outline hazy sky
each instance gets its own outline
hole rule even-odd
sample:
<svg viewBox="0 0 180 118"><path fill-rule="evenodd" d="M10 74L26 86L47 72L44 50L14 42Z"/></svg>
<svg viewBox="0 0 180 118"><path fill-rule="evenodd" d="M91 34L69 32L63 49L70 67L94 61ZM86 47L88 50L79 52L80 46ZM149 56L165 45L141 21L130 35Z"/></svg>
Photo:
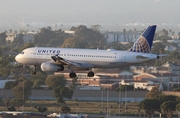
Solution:
<svg viewBox="0 0 180 118"><path fill-rule="evenodd" d="M23 17L30 17L36 22L55 22L68 23L101 24L114 25L123 23L136 22L156 23L156 24L165 22L168 23L178 23L180 18L180 0L0 0L0 22L7 22L12 23L22 21Z"/></svg>

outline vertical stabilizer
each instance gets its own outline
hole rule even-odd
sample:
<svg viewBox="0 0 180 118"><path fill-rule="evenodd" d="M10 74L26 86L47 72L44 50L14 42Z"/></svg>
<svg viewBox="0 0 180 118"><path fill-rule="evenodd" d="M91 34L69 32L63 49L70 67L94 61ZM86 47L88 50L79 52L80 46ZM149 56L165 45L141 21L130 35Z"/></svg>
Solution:
<svg viewBox="0 0 180 118"><path fill-rule="evenodd" d="M156 25L152 25L154 26L149 26L142 34L134 44L129 50L129 51L133 52L137 52L150 53L150 52L152 45L153 41L156 28Z"/></svg>

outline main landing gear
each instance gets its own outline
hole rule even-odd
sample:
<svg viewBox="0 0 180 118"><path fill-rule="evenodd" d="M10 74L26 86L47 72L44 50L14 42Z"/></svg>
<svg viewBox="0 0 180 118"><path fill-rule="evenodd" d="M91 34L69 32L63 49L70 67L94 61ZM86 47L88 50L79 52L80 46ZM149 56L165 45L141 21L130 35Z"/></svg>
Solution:
<svg viewBox="0 0 180 118"><path fill-rule="evenodd" d="M31 75L32 73L32 75L36 75L36 65L34 65L32 69Z"/></svg>
<svg viewBox="0 0 180 118"><path fill-rule="evenodd" d="M71 71L69 74L70 79L71 78L75 78L77 76L75 72ZM89 71L87 74L88 77L94 77L94 72L93 71Z"/></svg>
<svg viewBox="0 0 180 118"><path fill-rule="evenodd" d="M94 72L90 71L87 73L88 78L89 77L94 77Z"/></svg>
<svg viewBox="0 0 180 118"><path fill-rule="evenodd" d="M77 76L75 72L74 73L73 71L69 73L69 77L71 78L75 78Z"/></svg>

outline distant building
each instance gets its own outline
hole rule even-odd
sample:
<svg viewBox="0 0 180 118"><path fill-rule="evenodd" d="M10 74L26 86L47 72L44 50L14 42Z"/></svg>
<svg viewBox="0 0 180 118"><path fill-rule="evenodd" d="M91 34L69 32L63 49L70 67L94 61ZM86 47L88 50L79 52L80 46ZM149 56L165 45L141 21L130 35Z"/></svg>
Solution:
<svg viewBox="0 0 180 118"><path fill-rule="evenodd" d="M14 33L6 33L6 37L7 35L6 40L6 41L10 41L10 42L14 41L15 37L16 39L16 34Z"/></svg>
<svg viewBox="0 0 180 118"><path fill-rule="evenodd" d="M109 88L114 90L119 86L119 82L122 85L135 85L133 86L137 89L140 88L148 90L151 90L153 87L158 86L160 90L164 90L163 89L162 85L167 87L169 90L170 86L170 83L175 82L180 82L179 75L177 74L166 72L160 71L163 73L157 73L159 72L153 73L147 73L145 72L134 75L130 72L126 71L124 71L117 73L104 72L106 71L99 73L98 73L93 77L87 77L87 73L86 72L76 73L78 77L77 82L79 84L86 89L88 89L87 88L91 90L94 89L93 87L100 87L97 89L105 88ZM55 73L56 75L61 74L63 74L67 80L67 83L70 84L72 83L72 78L69 78L69 73ZM92 88L91 89L86 86L91 86ZM163 68L165 68L164 66Z"/></svg>
<svg viewBox="0 0 180 118"><path fill-rule="evenodd" d="M134 84L134 88L136 89L140 88L141 89L149 90L149 91L154 87L158 87L159 90L163 90L163 87L161 82L153 81L143 80L145 81L141 80L143 81L135 81Z"/></svg>
<svg viewBox="0 0 180 118"><path fill-rule="evenodd" d="M163 86L164 84L167 88L168 90L171 84L169 83L175 82L179 82L179 76L178 74L170 73L142 73L138 75L136 75L132 78L137 81L137 80L140 81L151 81L155 82L162 83Z"/></svg>
<svg viewBox="0 0 180 118"><path fill-rule="evenodd" d="M172 39L175 40L179 39L179 35L175 35L171 36Z"/></svg>
<svg viewBox="0 0 180 118"><path fill-rule="evenodd" d="M131 66L131 71L137 74L146 73L170 73L169 68L170 67L165 67L157 66L159 67L154 66L150 67L144 66Z"/></svg>
<svg viewBox="0 0 180 118"><path fill-rule="evenodd" d="M163 87L161 82L154 81L148 80L142 80L138 81L130 80L123 80L119 83L122 85L134 85L134 89L140 89L149 90L150 91L153 87L157 87L160 89L158 90L163 90Z"/></svg>
<svg viewBox="0 0 180 118"><path fill-rule="evenodd" d="M171 45L170 46L166 46L165 49L167 51L172 52L170 51L175 51L177 48Z"/></svg>
<svg viewBox="0 0 180 118"><path fill-rule="evenodd" d="M125 71L123 71L119 73L104 73L106 72L102 73L95 73L97 74L93 77L87 77L87 73L84 72L80 73L76 73L78 78L77 83L78 83L82 86L94 86L102 88L106 88L115 89L118 87L118 83L123 79L131 79L132 81L133 75L131 72ZM62 73L64 75L67 80L67 83L70 84L72 83L72 78L69 78L69 73ZM61 73L55 73L56 75L61 74Z"/></svg>
<svg viewBox="0 0 180 118"><path fill-rule="evenodd" d="M124 32L105 32L101 34L106 38L108 43L115 42L134 42L138 39L141 34L136 31L125 31L127 32L122 33Z"/></svg>
<svg viewBox="0 0 180 118"><path fill-rule="evenodd" d="M35 32L26 32L28 33L23 33L23 37L22 38L24 42L32 42L34 39L34 35L37 33ZM12 33L8 33L6 34L7 36L6 41L8 41L13 42L16 37L18 37L19 34Z"/></svg>
<svg viewBox="0 0 180 118"><path fill-rule="evenodd" d="M65 30L64 32L68 34L70 34L74 35L75 33L75 31L73 31Z"/></svg>
<svg viewBox="0 0 180 118"><path fill-rule="evenodd" d="M180 65L176 63L172 62L167 62L161 66L169 68L169 73L173 73L178 74L180 73Z"/></svg>
<svg viewBox="0 0 180 118"><path fill-rule="evenodd" d="M34 40L34 35L37 33L35 32L26 32L28 33L23 33L23 37L22 38L24 42L33 42Z"/></svg>
<svg viewBox="0 0 180 118"><path fill-rule="evenodd" d="M0 89L4 89L4 87L6 83L6 82L11 81L16 81L14 80L0 80Z"/></svg>

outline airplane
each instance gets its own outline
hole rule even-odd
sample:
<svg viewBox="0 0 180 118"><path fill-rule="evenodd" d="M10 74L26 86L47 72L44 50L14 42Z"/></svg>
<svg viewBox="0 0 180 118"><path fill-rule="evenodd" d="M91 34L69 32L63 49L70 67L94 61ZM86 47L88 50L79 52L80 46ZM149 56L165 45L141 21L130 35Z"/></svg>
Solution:
<svg viewBox="0 0 180 118"><path fill-rule="evenodd" d="M15 57L15 60L19 63L27 65L33 65L32 75L36 75L36 67L37 65L41 65L41 70L47 72L56 72L63 71L66 66L68 68L72 71L68 74L70 78L75 78L76 74L73 70L73 68L78 68L89 69L89 71L87 74L88 77L93 77L95 73L91 70L94 68L119 68L123 66L126 66L141 63L147 62L153 60L158 59L161 55L152 54L150 53L156 28L156 25L152 25L147 28L133 45L130 49L125 51L113 50L106 50L86 49L64 48L39 47L33 47L25 49L19 54Z"/></svg>

